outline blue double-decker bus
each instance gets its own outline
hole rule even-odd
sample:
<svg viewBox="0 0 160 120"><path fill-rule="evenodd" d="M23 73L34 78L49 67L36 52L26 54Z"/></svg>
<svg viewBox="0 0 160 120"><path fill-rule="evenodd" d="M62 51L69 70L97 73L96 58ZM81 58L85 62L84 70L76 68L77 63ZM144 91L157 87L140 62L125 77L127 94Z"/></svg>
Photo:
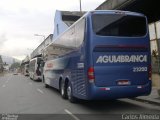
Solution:
<svg viewBox="0 0 160 120"><path fill-rule="evenodd" d="M59 89L62 97L64 98L68 98L71 102L75 102L76 99L92 100L113 99L126 98L130 98L150 94L151 90L151 65L150 44L148 26L147 22L147 18L142 14L133 12L113 10L107 11L92 11L87 13L63 33L50 45L50 49L52 52L53 57L47 60L44 67L44 73L43 77L46 88L50 86Z"/></svg>

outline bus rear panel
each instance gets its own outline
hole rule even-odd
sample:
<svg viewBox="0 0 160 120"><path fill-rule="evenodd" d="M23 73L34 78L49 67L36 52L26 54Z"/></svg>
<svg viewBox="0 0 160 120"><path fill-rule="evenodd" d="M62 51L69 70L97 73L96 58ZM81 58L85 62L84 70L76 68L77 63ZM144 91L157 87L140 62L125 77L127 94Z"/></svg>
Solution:
<svg viewBox="0 0 160 120"><path fill-rule="evenodd" d="M41 82L42 78L42 74L41 65L42 58L40 57L36 57L38 58L34 58L30 60L29 67L29 77L34 80L40 80Z"/></svg>
<svg viewBox="0 0 160 120"><path fill-rule="evenodd" d="M151 89L151 71L150 48L149 39L146 16L140 15L141 14L122 12L123 11L116 13L112 12L107 14L102 12L93 12L90 16L90 23L91 21L90 27L91 31L90 37L90 41L88 45L90 46L89 50L89 63L90 65L89 70L92 70L91 74L88 78L90 83L88 89L89 93L88 99L111 99L131 97L136 97L142 95L146 95L150 93Z"/></svg>

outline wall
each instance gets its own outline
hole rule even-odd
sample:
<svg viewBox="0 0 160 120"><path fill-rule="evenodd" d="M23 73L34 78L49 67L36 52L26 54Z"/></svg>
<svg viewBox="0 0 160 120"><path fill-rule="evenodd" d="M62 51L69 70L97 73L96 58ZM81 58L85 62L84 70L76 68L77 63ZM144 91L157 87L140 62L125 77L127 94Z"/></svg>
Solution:
<svg viewBox="0 0 160 120"><path fill-rule="evenodd" d="M152 72L155 73L160 73L160 54L159 56L160 50L160 21L157 21L157 22L149 24L150 37L151 43L151 47L152 61Z"/></svg>

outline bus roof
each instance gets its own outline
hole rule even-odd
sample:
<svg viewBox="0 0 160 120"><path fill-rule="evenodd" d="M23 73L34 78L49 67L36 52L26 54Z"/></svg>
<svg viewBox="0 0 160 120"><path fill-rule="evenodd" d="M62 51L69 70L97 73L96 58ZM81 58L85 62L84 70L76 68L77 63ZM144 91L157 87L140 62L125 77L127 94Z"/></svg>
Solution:
<svg viewBox="0 0 160 120"><path fill-rule="evenodd" d="M144 14L135 12L128 11L116 10L92 10L94 11L90 11L86 14L92 13L101 14L111 13L109 14L124 14L129 15L142 16L146 16Z"/></svg>

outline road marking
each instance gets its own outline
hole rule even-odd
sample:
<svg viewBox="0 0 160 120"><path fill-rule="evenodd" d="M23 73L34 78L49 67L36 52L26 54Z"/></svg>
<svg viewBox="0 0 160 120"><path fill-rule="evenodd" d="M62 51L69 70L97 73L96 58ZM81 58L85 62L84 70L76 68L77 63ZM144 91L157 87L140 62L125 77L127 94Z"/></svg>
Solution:
<svg viewBox="0 0 160 120"><path fill-rule="evenodd" d="M68 110L66 109L64 109L64 111L76 120L80 120L80 119Z"/></svg>
<svg viewBox="0 0 160 120"><path fill-rule="evenodd" d="M6 85L1 86L4 87L6 87Z"/></svg>
<svg viewBox="0 0 160 120"><path fill-rule="evenodd" d="M37 91L43 94L45 93L41 90L39 89L38 89L37 90Z"/></svg>

